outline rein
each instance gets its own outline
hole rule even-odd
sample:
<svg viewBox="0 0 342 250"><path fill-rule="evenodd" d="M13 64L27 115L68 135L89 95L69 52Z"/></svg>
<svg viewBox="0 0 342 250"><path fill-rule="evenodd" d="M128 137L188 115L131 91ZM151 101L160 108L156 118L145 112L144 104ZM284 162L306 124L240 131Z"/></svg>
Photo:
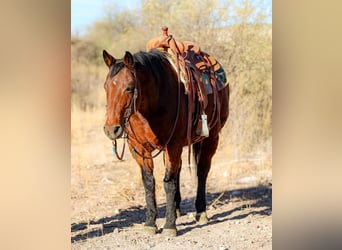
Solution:
<svg viewBox="0 0 342 250"><path fill-rule="evenodd" d="M146 156L139 152L134 148L132 146L132 152L136 155L140 156L144 159L152 159L158 156L164 150L171 140L174 134L176 126L178 121L180 109L180 86L181 82L180 75L180 71L177 72L178 78L178 90L177 105L177 109L175 121L169 137L166 142L158 152L150 157ZM125 119L124 124L123 130L125 131L128 123L131 128L133 133L134 135L134 131L129 122L129 120L132 114L132 105L135 113L137 110L136 104L136 100L138 96L138 89L136 73L134 69L131 69L132 73L134 77L135 84L134 89L134 93L132 97L129 105L125 112L124 119ZM112 141L113 147L112 149L118 160L123 161L123 157L125 148L125 139L127 139L128 144L129 142L128 133L127 136L123 136L124 142L122 151L120 157L117 151L117 140L115 139Z"/></svg>

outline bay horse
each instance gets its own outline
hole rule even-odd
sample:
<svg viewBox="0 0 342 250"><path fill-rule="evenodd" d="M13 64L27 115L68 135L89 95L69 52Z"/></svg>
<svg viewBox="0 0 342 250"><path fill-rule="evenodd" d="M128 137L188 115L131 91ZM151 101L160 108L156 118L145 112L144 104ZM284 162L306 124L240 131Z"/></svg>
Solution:
<svg viewBox="0 0 342 250"><path fill-rule="evenodd" d="M104 128L104 132L111 140L115 140L125 135L131 153L140 167L145 191L146 205L146 221L144 227L147 231L154 233L158 230L156 225L157 209L155 194L155 179L153 175L153 151L157 150L164 153L165 163L165 176L163 180L166 197L166 220L162 233L171 236L177 236L176 218L179 213L181 199L179 178L182 163L181 156L183 147L188 145L187 135L188 113L188 101L184 85L180 83L176 70L171 64L165 52L157 50L152 50L148 52L140 52L133 54L127 51L122 59L116 59L103 49L103 59L109 70L104 84L107 102L106 118ZM208 221L206 213L206 181L211 165L211 160L217 149L220 131L228 118L229 92L230 87L226 86L218 92L218 97L214 99L213 94L208 94L208 104L205 110L209 121L213 115L213 102L217 102L219 113L218 121L210 128L209 136L199 140L194 132L191 136L191 142L197 169L198 185L195 203L196 211L196 220L203 223ZM194 123L192 131L195 131L196 125Z"/></svg>

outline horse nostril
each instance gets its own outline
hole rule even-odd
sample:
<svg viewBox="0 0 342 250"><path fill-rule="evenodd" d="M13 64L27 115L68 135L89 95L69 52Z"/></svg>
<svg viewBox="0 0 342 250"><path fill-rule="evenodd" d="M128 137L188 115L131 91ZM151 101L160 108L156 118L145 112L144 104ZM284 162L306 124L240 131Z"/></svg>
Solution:
<svg viewBox="0 0 342 250"><path fill-rule="evenodd" d="M121 126L117 125L118 126L114 126L113 131L114 134L117 135L121 133Z"/></svg>

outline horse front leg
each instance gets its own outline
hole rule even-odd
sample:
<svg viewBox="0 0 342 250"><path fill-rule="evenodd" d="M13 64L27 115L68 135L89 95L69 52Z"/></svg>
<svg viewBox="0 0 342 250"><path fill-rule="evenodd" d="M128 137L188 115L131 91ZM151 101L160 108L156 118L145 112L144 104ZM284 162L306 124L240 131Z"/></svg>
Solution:
<svg viewBox="0 0 342 250"><path fill-rule="evenodd" d="M143 147L135 142L134 146L135 150L133 150L132 141L129 146L131 153L140 167L141 168L142 180L145 191L146 209L146 220L144 229L147 233L154 234L156 233L158 229L156 225L157 209L155 194L155 179L153 175L153 171L154 167L153 160L149 158L150 154L147 154ZM144 158L134 152L138 150L147 156L148 158Z"/></svg>
<svg viewBox="0 0 342 250"><path fill-rule="evenodd" d="M182 148L177 147L171 151L169 147L166 152L166 168L164 180L164 188L166 196L166 221L163 230L163 234L167 236L177 236L176 221L177 216L176 214L176 210L179 206L181 197L180 198L179 183L179 176L181 165L181 156Z"/></svg>
<svg viewBox="0 0 342 250"><path fill-rule="evenodd" d="M146 214L145 231L154 234L157 232L156 220L157 214L157 209L155 195L155 179L153 175L153 171L144 167L142 167L142 179L145 191L146 207Z"/></svg>

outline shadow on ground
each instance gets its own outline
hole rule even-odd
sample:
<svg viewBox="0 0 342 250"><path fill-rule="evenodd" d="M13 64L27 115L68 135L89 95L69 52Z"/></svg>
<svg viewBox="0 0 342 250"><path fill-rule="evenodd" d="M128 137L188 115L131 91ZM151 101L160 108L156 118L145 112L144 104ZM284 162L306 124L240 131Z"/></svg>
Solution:
<svg viewBox="0 0 342 250"><path fill-rule="evenodd" d="M215 214L209 218L209 222L203 225L199 225L194 221L182 224L186 228L178 231L178 235L182 235L196 228L200 228L215 224L221 223L228 220L237 220L242 219L250 215L260 215L267 216L272 214L272 185L268 186L260 186L223 192L224 193L207 193L207 197L208 209L214 209L227 204L231 201L237 202L235 201L241 202L241 205L236 206L232 209L224 212ZM145 210L143 206L136 206L122 210L117 214L109 217L105 217L95 221L75 223L71 225L71 232L75 235L71 237L71 243L90 238L99 237L106 234L111 233L117 230L133 226L133 224L142 224L145 220ZM195 212L194 202L194 198L181 201L181 208L182 214L185 214ZM158 208L158 218L165 218L165 204L161 204ZM240 213L239 215L232 217L229 216L236 211L241 211L245 209L246 213Z"/></svg>

